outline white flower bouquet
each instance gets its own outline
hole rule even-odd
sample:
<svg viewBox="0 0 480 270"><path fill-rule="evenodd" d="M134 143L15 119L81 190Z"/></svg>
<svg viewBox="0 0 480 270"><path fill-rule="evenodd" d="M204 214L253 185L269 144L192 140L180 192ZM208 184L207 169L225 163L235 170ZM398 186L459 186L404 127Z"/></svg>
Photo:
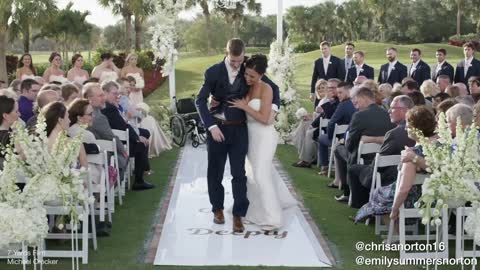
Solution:
<svg viewBox="0 0 480 270"><path fill-rule="evenodd" d="M297 118L298 119L300 120L304 118L308 113L305 108L301 107L303 108L299 108L296 112L295 114Z"/></svg>
<svg viewBox="0 0 480 270"><path fill-rule="evenodd" d="M463 206L467 201L474 202L480 200L480 193L475 184L476 179L480 179L479 152L479 146L478 133L475 124L467 128L463 128L460 124L460 120L457 121L456 134L456 138L452 140L452 136L448 123L443 112L439 117L437 132L439 138L437 143L431 143L417 131L416 135L420 140L423 150L428 168L427 170L430 174L422 186L422 195L415 205L423 216L422 224L441 225L440 214L442 208L452 208ZM433 211L429 210L434 207Z"/></svg>

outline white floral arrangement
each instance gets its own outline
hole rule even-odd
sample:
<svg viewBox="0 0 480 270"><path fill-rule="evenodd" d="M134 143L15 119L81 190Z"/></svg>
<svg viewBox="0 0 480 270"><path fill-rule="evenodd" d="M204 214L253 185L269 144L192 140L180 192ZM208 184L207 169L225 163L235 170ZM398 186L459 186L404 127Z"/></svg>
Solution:
<svg viewBox="0 0 480 270"><path fill-rule="evenodd" d="M304 118L308 113L306 109L302 107L298 109L295 114L297 118L298 119L300 120Z"/></svg>
<svg viewBox="0 0 480 270"><path fill-rule="evenodd" d="M460 119L457 121L456 136L454 140L444 113L439 115L439 120L437 126L437 133L439 138L437 143L433 143L421 135L419 131L414 131L416 135L420 140L428 169L427 170L430 174L423 183L422 188L422 195L415 205L419 210L422 215L422 223L426 225L429 223L433 226L439 226L443 222L440 218L442 208L453 208L464 206L468 200L478 207L478 202L480 199L480 192L474 183L480 179L479 152L478 128L473 123L470 127L462 128ZM478 215L478 210L474 210L475 216L469 217L471 225L473 221L477 228L480 221L480 215ZM470 233L475 233L475 238L480 241L480 230L476 228L474 230L470 229ZM429 210L433 207L433 211Z"/></svg>
<svg viewBox="0 0 480 270"><path fill-rule="evenodd" d="M145 82L142 76L138 73L127 74L130 76L134 78L135 80L135 88L143 89L145 86Z"/></svg>
<svg viewBox="0 0 480 270"><path fill-rule="evenodd" d="M71 139L63 132L49 152L48 145L48 139L46 133L46 125L43 116L39 114L35 134L29 134L27 129L18 123L11 135L12 143L17 149L21 149L21 155L15 152L12 146L7 148L3 171L0 172L0 232L0 246L15 243L25 242L29 245L38 246L48 233L48 224L44 204L50 201L59 201L68 209L74 222L82 218L75 208L79 205L85 205L92 202L94 198L87 198L82 177L86 173L83 168L75 168L82 141L81 135ZM16 184L19 176L24 177L26 185L21 193Z"/></svg>
<svg viewBox="0 0 480 270"><path fill-rule="evenodd" d="M152 35L151 45L157 57L161 59L165 59L165 63L162 70L162 75L168 76L171 71L173 71L175 63L178 58L178 51L174 48L178 38L176 30L178 13L185 8L186 0L158 0L156 6L156 17L155 15L156 24L149 29L149 31Z"/></svg>
<svg viewBox="0 0 480 270"><path fill-rule="evenodd" d="M270 49L268 67L268 72L272 77L273 81L279 86L280 92L281 105L275 126L279 134L280 142L285 143L288 137L298 123L297 111L300 106L295 88L294 72L295 64L295 60L293 54L293 48L290 46L287 38L282 44L276 40L271 44Z"/></svg>

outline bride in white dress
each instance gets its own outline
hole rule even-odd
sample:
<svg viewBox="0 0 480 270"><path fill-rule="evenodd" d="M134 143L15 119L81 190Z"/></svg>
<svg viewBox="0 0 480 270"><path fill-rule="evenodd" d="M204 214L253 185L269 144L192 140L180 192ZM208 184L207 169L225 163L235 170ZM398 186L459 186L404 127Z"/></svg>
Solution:
<svg viewBox="0 0 480 270"><path fill-rule="evenodd" d="M281 228L284 224L283 219L283 209L293 206L296 202L281 179L274 179L272 175L273 169L273 158L275 154L278 139L278 135L274 127L272 115L277 108L277 105L272 104L273 92L270 86L262 81L261 78L265 72L267 67L267 58L263 55L254 55L246 62L245 77L247 84L250 88L245 99L231 101L232 106L244 110L247 114L248 138L249 143L248 147L247 160L245 166L247 174L247 194L250 204L245 219L261 227L261 229L269 231Z"/></svg>

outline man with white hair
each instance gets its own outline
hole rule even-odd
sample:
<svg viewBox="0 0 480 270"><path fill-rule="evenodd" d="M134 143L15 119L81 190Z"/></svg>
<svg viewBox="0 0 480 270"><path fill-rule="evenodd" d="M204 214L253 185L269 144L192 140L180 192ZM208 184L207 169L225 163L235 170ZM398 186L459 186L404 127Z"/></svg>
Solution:
<svg viewBox="0 0 480 270"><path fill-rule="evenodd" d="M449 127L452 133L452 137L455 137L456 135L457 120L460 119L462 128L468 127L468 126L472 124L473 118L473 110L470 106L460 103L458 103L446 111L446 117L449 123Z"/></svg>
<svg viewBox="0 0 480 270"><path fill-rule="evenodd" d="M461 83L457 83L453 84L453 85L458 87L460 91L460 96L465 96L469 95L469 92L466 85L465 84L460 82Z"/></svg>

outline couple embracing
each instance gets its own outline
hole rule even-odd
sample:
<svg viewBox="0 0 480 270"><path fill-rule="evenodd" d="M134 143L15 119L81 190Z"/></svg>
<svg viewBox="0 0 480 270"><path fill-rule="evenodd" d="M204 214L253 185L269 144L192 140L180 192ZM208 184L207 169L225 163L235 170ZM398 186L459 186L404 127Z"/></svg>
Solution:
<svg viewBox="0 0 480 270"><path fill-rule="evenodd" d="M244 43L239 39L232 39L227 42L226 55L223 61L210 67L205 73L205 80L196 99L196 104L202 120L208 130L207 134L208 165L207 174L209 196L215 224L225 224L224 211L224 189L222 182L226 160L228 155L232 178L231 182L234 201L233 208L233 232L244 232L243 218L259 226L264 230L275 230L282 226L283 209L296 203L280 179L272 179L272 162L276 149L278 136L273 124L275 115L280 105L279 90L277 86L265 76L268 61L265 55L254 55L246 60ZM214 102L209 110L207 103L211 95Z"/></svg>

